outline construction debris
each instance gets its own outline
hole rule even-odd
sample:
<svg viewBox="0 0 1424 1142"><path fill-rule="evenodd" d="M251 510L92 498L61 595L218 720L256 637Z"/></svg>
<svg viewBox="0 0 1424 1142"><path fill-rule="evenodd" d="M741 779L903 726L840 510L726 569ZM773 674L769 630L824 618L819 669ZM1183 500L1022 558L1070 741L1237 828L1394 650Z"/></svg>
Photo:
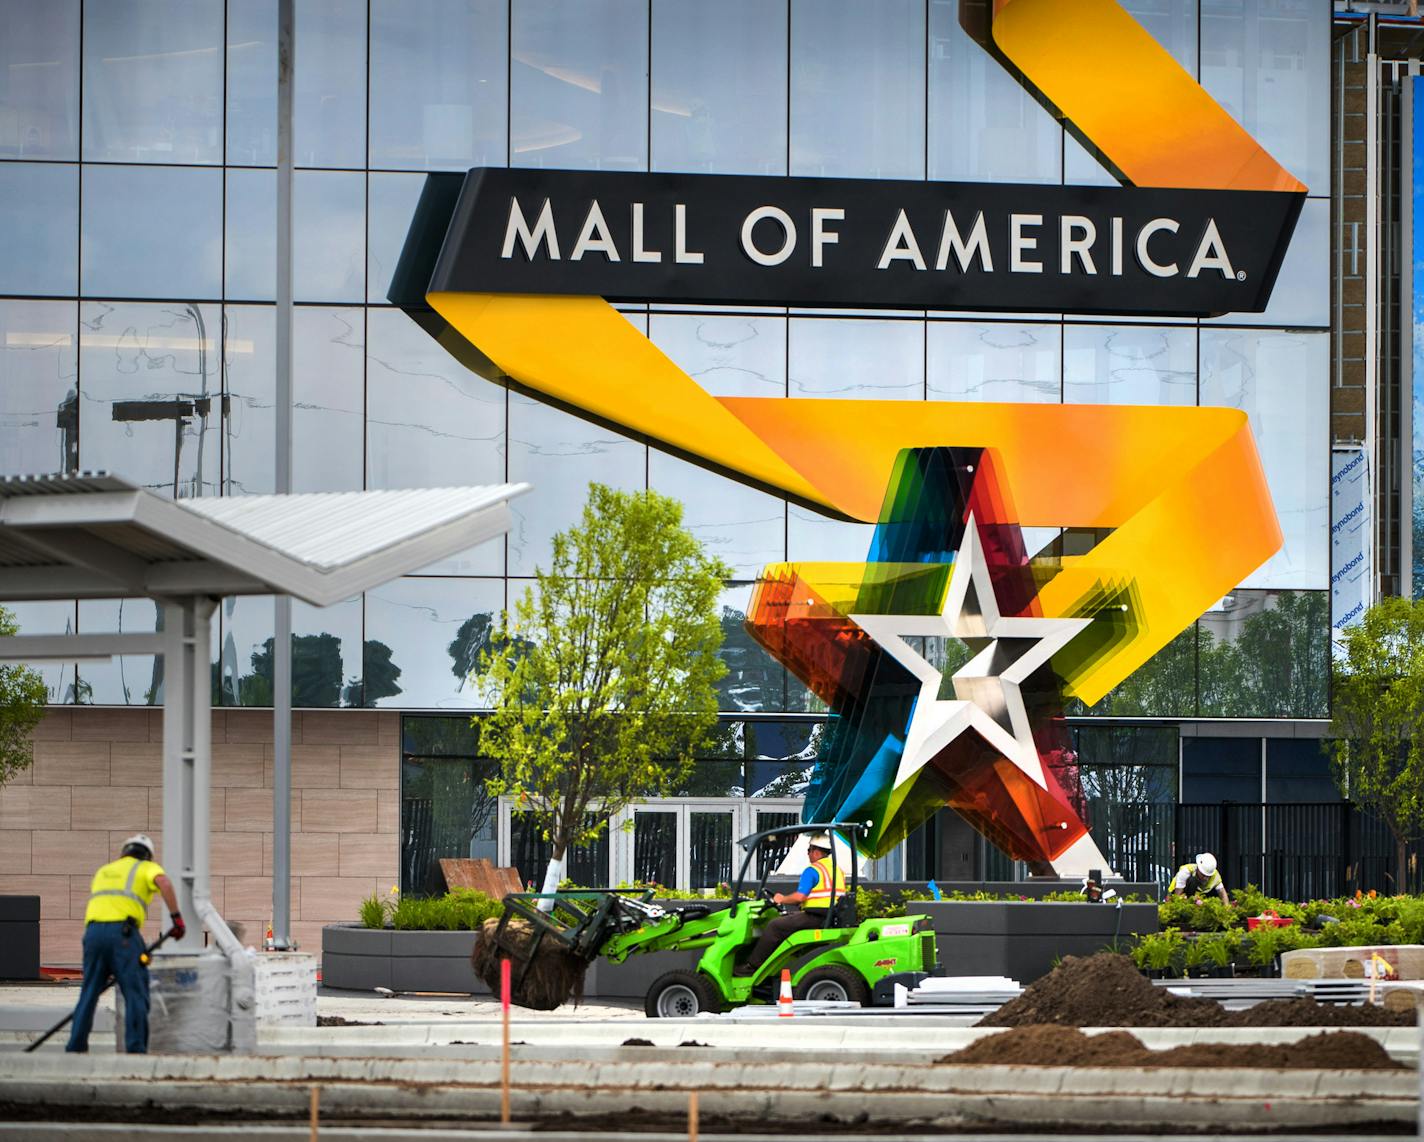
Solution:
<svg viewBox="0 0 1424 1142"><path fill-rule="evenodd" d="M495 936L500 924L500 919L488 919L482 925L471 954L471 964L475 974L488 986L497 998L501 995L500 959L508 957L513 961L513 985L512 1002L520 1006L541 1011L554 1010L572 998L576 1005L582 998L587 962L569 953L554 941L546 939L531 950L534 940L534 929L526 920L510 916L505 921L503 937L510 946L502 949L495 944Z"/></svg>

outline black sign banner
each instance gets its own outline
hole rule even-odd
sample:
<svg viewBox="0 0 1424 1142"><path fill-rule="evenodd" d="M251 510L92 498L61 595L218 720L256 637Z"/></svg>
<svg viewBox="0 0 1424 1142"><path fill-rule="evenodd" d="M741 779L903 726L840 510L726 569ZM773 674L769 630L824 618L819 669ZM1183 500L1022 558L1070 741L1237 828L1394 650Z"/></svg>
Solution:
<svg viewBox="0 0 1424 1142"><path fill-rule="evenodd" d="M429 287L433 291L593 295L616 301L1202 316L1265 310L1305 196L1289 192L1103 187L478 168L467 173Z"/></svg>

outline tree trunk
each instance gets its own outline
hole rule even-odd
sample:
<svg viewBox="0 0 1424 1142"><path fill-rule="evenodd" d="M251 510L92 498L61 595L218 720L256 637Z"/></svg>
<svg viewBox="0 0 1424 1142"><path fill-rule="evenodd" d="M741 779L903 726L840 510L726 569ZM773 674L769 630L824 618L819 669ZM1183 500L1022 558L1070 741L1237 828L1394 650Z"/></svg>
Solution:
<svg viewBox="0 0 1424 1142"><path fill-rule="evenodd" d="M1405 838L1396 838L1396 873L1394 889L1394 894L1403 894L1409 891L1408 886L1407 852L1408 844Z"/></svg>
<svg viewBox="0 0 1424 1142"><path fill-rule="evenodd" d="M551 856L547 866L543 886L540 893L549 894L556 892L560 883L564 879L567 862L566 850L557 856ZM537 906L539 910L547 913L552 911L553 905L553 899L546 898L538 901Z"/></svg>

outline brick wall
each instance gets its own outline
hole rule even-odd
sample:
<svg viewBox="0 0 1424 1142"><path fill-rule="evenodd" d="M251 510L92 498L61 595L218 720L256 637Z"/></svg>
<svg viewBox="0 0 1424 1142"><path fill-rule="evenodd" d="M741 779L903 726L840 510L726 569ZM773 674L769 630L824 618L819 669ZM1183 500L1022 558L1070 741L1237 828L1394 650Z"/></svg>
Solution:
<svg viewBox="0 0 1424 1142"><path fill-rule="evenodd" d="M53 965L77 963L90 878L97 866L115 857L124 837L141 830L154 836L162 863L162 713L157 709L51 709L35 733L35 765L0 790L0 893L41 896L43 963ZM322 924L355 918L359 901L373 892L384 894L398 881L399 714L355 710L297 712L293 722L292 891L293 936L304 950L319 951ZM266 710L226 710L213 712L211 873L214 901L225 918L245 926L244 942L260 946L271 911L272 795L272 715Z"/></svg>

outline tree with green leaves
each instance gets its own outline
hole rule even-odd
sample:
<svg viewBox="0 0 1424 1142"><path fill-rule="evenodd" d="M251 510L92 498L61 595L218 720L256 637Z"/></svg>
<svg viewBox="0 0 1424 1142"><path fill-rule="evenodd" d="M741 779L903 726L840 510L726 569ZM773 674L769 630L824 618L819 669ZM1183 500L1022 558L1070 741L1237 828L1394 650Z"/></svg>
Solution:
<svg viewBox="0 0 1424 1142"><path fill-rule="evenodd" d="M1424 679L1424 602L1390 597L1367 609L1359 623L1347 629L1343 637L1344 660L1336 666L1333 691L1333 718L1326 743L1341 794L1379 818L1389 830L1396 846L1397 891L1404 891L1408 843L1424 834Z"/></svg>
<svg viewBox="0 0 1424 1142"><path fill-rule="evenodd" d="M19 664L0 664L0 788L33 763L32 732L43 716L47 696L44 681L37 671ZM13 613L0 606L0 636L12 636L20 632Z"/></svg>
<svg viewBox="0 0 1424 1142"><path fill-rule="evenodd" d="M653 491L626 493L593 482L580 522L553 538L552 560L491 633L474 681L489 698L493 712L478 719L482 754L500 763L501 775L488 783L490 794L515 796L528 808L552 848L543 891L554 892L563 875L569 849L595 840L609 818L639 797L670 794L685 776L697 751L711 741L717 725L717 683L726 669L718 655L722 634L718 598L731 571L682 526L682 505Z"/></svg>

